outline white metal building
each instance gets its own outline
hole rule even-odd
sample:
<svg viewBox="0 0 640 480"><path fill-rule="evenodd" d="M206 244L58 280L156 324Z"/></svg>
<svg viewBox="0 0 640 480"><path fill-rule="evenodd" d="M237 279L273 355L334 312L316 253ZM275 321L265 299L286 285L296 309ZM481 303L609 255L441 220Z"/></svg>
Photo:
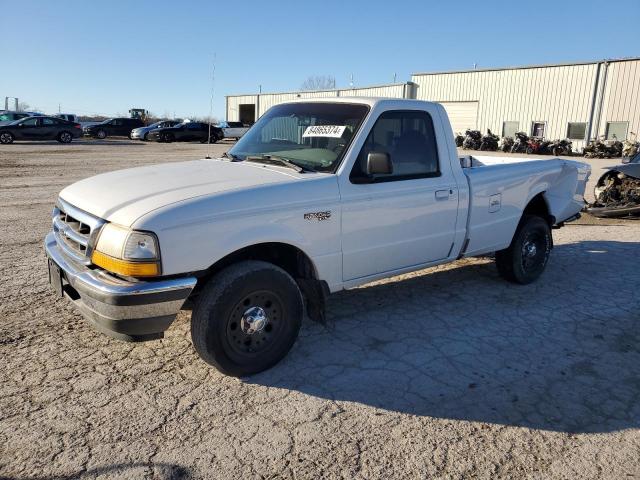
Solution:
<svg viewBox="0 0 640 480"><path fill-rule="evenodd" d="M464 133L465 129L491 130L500 136L512 135L517 131L550 139L571 138L575 150L581 150L588 139L603 135L609 139L616 138L620 140L633 136L632 132L640 132L640 58L588 62L461 71L412 74L411 82L353 89L309 91L231 96L227 97L227 119L251 123L273 105L299 98L346 96L373 96L403 98L414 98L442 103L449 114L454 132Z"/></svg>
<svg viewBox="0 0 640 480"><path fill-rule="evenodd" d="M410 82L357 88L324 90L302 91L278 93L266 93L226 96L226 115L228 121L241 121L245 123L252 123L271 107L278 104L293 100L304 98L334 97L345 96L383 97L394 98L416 98L415 85Z"/></svg>
<svg viewBox="0 0 640 480"><path fill-rule="evenodd" d="M442 103L450 115L454 132L463 132L468 128L483 130L490 129L499 136L512 135L517 131L547 138L570 138L574 143L574 148L581 149L585 144L586 139L604 135L609 139L615 137L622 141L640 128L640 58L596 62L433 73L412 74L412 81L418 85L417 98Z"/></svg>

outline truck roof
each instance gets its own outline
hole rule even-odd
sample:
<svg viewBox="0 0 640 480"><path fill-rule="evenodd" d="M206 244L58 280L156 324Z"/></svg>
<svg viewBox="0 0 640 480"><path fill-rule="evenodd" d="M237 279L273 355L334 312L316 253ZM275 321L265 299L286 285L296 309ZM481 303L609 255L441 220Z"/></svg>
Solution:
<svg viewBox="0 0 640 480"><path fill-rule="evenodd" d="M371 107L378 105L385 105L389 107L406 107L410 106L415 107L423 107L426 105L433 105L435 102L428 102L420 100L382 97L370 97L347 96L343 97L327 97L305 98L301 98L282 103L352 103L368 105Z"/></svg>

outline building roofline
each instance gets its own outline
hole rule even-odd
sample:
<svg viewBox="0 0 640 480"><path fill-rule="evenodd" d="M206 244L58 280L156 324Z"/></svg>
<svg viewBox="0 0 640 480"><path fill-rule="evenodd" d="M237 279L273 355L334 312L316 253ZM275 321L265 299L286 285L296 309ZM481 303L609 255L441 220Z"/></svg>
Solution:
<svg viewBox="0 0 640 480"><path fill-rule="evenodd" d="M403 82L396 83L372 85L357 87L351 87L330 89L308 90L297 90L282 92L268 92L225 95L225 97L251 96L264 95L274 95L293 94L308 93L331 92L347 92L351 90L358 90L376 88L389 87L402 86L415 83L411 81Z"/></svg>
<svg viewBox="0 0 640 480"><path fill-rule="evenodd" d="M640 60L640 57L627 57L623 58L617 58L597 60L560 63L540 64L536 64L520 66L516 66L496 67L460 70L438 71L432 72L420 72L411 74L412 77L419 76L436 75L449 74L468 73L511 70L528 69L556 67L586 65L594 65L604 63L612 63L630 61L636 61Z"/></svg>

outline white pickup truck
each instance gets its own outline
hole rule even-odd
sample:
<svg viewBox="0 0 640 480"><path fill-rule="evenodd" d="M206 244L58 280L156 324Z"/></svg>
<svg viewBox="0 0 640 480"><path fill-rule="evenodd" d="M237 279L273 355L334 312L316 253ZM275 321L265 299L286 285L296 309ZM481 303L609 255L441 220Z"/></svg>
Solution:
<svg viewBox="0 0 640 480"><path fill-rule="evenodd" d="M216 126L222 130L223 138L229 138L240 139L249 129L249 127L244 125L242 122L232 122L223 121L216 125Z"/></svg>
<svg viewBox="0 0 640 480"><path fill-rule="evenodd" d="M583 205L583 194L590 170L587 164L559 159L530 161L501 158L459 158L447 114L440 104L398 99L343 98L296 101L272 107L224 157L114 171L83 180L63 189L53 212L53 228L45 240L50 282L58 295L69 297L97 328L125 341L161 338L187 300L192 307L191 330L193 343L200 357L226 374L241 376L265 370L283 358L295 342L305 310L312 319L323 319L327 294L383 278L472 256L494 253L499 273L508 280L522 285L536 280L544 270L553 245L551 229L577 217Z"/></svg>

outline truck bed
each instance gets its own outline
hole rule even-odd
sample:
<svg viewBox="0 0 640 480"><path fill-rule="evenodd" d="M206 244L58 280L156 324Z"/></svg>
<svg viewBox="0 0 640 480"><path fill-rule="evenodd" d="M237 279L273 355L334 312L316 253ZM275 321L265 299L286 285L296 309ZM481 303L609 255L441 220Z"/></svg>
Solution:
<svg viewBox="0 0 640 480"><path fill-rule="evenodd" d="M506 240L512 238L525 206L537 195L541 194L556 225L577 215L584 205L584 192L590 169L588 165L580 162L556 158L543 160L523 158L488 156L468 156L460 159L463 170L468 180L470 201L469 214L467 218L468 243L465 252L466 256L479 255L508 247Z"/></svg>

